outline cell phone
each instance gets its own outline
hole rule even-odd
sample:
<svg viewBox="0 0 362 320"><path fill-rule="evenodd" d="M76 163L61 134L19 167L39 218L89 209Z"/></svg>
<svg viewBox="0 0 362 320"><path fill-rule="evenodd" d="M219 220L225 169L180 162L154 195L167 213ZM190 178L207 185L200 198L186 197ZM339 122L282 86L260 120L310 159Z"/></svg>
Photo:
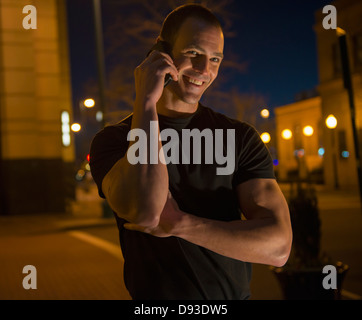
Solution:
<svg viewBox="0 0 362 320"><path fill-rule="evenodd" d="M147 56L153 51L158 51L166 53L172 57L171 50L172 52L172 49L169 43L165 41L159 41L155 44L154 44L148 53ZM164 87L165 87L172 81L172 77L170 74L166 74L165 79Z"/></svg>

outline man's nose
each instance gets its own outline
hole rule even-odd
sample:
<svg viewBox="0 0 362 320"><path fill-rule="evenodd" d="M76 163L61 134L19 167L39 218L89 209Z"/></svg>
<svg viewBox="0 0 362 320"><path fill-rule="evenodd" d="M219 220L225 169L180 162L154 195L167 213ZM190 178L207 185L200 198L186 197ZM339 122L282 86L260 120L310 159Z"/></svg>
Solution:
<svg viewBox="0 0 362 320"><path fill-rule="evenodd" d="M200 55L194 59L193 62L193 69L198 72L198 73L207 75L209 72L209 61L207 57L205 56Z"/></svg>

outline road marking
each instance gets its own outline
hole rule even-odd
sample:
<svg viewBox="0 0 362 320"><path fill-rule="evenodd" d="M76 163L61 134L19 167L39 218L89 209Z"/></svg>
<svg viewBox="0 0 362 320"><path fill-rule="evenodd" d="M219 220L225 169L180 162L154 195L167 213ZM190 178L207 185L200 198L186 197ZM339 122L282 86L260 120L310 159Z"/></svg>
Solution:
<svg viewBox="0 0 362 320"><path fill-rule="evenodd" d="M343 289L341 291L341 295L346 298L354 300L362 300L362 297L358 295Z"/></svg>
<svg viewBox="0 0 362 320"><path fill-rule="evenodd" d="M100 238L81 231L68 231L67 233L72 236L79 239L91 244L97 247L106 251L112 255L116 258L124 262L124 260L122 252L120 246L118 246L110 242Z"/></svg>
<svg viewBox="0 0 362 320"><path fill-rule="evenodd" d="M106 251L116 258L123 262L124 262L124 260L122 252L120 247L110 242L95 236L91 235L88 233L80 231L68 231L67 233L72 236L78 239L82 240L95 246ZM362 300L362 297L358 295L343 289L342 290L341 295L346 298L348 299L357 300Z"/></svg>

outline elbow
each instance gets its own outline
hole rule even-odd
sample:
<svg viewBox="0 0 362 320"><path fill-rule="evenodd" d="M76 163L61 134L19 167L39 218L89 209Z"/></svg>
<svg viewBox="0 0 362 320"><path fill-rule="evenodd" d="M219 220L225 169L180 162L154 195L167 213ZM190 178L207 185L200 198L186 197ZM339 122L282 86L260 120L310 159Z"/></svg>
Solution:
<svg viewBox="0 0 362 320"><path fill-rule="evenodd" d="M147 211L147 212L138 211L129 217L129 222L136 224L143 227L150 228L154 228L158 226L160 219L160 215L159 213Z"/></svg>
<svg viewBox="0 0 362 320"><path fill-rule="evenodd" d="M272 259L271 260L270 265L274 266L275 267L283 267L287 262L289 258L291 250L292 242L292 234L288 232L288 233L279 239L278 244Z"/></svg>
<svg viewBox="0 0 362 320"><path fill-rule="evenodd" d="M157 202L153 201L147 201L145 200L141 201L137 198L131 196L125 197L123 192L117 194L110 192L107 199L109 204L118 217L127 221L131 223L139 225L139 226L151 228L156 227L159 223L161 212L162 214L163 205L161 205Z"/></svg>
<svg viewBox="0 0 362 320"><path fill-rule="evenodd" d="M152 228L157 227L159 223L161 214L164 206L161 202L149 201L147 202L139 202L131 207L129 211L131 213L127 216L129 217L129 222L139 225L143 227Z"/></svg>
<svg viewBox="0 0 362 320"><path fill-rule="evenodd" d="M280 254L274 258L272 262L269 264L275 267L283 267L287 262L290 254L290 250L282 254Z"/></svg>
<svg viewBox="0 0 362 320"><path fill-rule="evenodd" d="M113 203L113 210L119 218L123 219L131 223L136 224L143 227L152 228L156 227L159 224L161 212L158 208L153 208L150 206L143 208L139 205L129 203L117 204L119 205ZM110 202L111 208L112 206Z"/></svg>

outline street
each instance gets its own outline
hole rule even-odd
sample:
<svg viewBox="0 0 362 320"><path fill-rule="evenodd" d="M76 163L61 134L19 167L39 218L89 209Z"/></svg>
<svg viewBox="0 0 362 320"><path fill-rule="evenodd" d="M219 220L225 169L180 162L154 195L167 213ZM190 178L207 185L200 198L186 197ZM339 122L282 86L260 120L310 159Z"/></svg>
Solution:
<svg viewBox="0 0 362 320"><path fill-rule="evenodd" d="M0 217L0 300L30 299L35 300L129 300L130 298L123 282L123 259L118 240L118 232L114 219L102 217L101 203L93 189L88 193L80 192L72 214L32 215L26 216ZM343 299L354 300L362 298L362 218L359 200L355 193L325 192L321 190L318 195L322 225L322 249L335 260L344 262L350 267L343 285ZM281 300L283 297L278 283L267 265L254 265L251 287L252 291L252 300ZM28 274L23 272L23 268L30 265L36 268L36 289L24 289L23 282Z"/></svg>

